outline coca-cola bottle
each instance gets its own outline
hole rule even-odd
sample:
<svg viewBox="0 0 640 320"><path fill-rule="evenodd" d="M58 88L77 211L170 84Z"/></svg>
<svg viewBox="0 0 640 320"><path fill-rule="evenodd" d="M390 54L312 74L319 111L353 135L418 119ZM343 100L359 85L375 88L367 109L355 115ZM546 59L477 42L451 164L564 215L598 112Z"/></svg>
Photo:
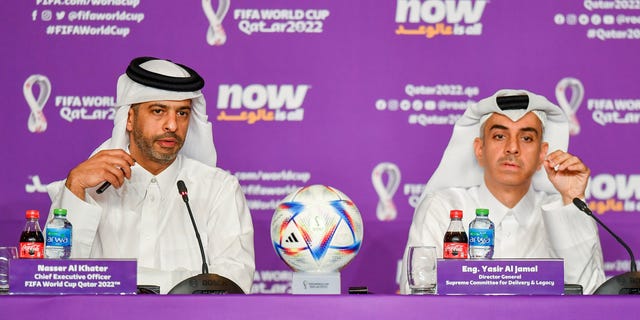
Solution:
<svg viewBox="0 0 640 320"><path fill-rule="evenodd" d="M468 259L468 238L462 222L463 212L460 210L451 210L450 215L451 221L444 237L443 254L443 258L448 259Z"/></svg>
<svg viewBox="0 0 640 320"><path fill-rule="evenodd" d="M27 210L26 213L27 222L20 238L19 249L19 258L31 258L40 259L44 258L44 237L38 222L39 216L39 210Z"/></svg>

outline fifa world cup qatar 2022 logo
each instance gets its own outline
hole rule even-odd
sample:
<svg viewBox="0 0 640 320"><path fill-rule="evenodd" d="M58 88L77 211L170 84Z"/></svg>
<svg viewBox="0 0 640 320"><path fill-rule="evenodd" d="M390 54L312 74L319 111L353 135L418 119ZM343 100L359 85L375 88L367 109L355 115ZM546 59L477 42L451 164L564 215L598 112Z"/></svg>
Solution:
<svg viewBox="0 0 640 320"><path fill-rule="evenodd" d="M397 216L397 210L393 201L393 197L399 187L401 175L398 166L393 163L387 162L380 163L373 169L371 179L374 188L379 197L379 201L376 210L376 216L381 221L388 221L395 220ZM383 174L387 176L386 185L383 179Z"/></svg>
<svg viewBox="0 0 640 320"><path fill-rule="evenodd" d="M51 94L51 84L48 78L43 75L35 74L27 78L23 86L23 93L31 112L28 119L28 128L31 133L41 133L45 131L47 127L47 122L43 112L45 105ZM34 95L33 89L35 85L39 86L39 91L37 99Z"/></svg>
<svg viewBox="0 0 640 320"><path fill-rule="evenodd" d="M570 135L577 135L580 131L580 124L576 115L578 109L584 97L584 87L580 80L571 77L567 77L560 80L556 86L556 97L558 104L564 111L569 121L569 131ZM567 92L571 90L571 96L570 101L567 97Z"/></svg>
<svg viewBox="0 0 640 320"><path fill-rule="evenodd" d="M212 46L218 46L223 45L226 41L226 34L222 25L223 20L227 13L229 9L230 5L230 0L218 0L218 6L217 11L213 11L212 0L202 0L202 5L204 13L207 18L209 22L209 27L207 31L206 39L208 44Z"/></svg>

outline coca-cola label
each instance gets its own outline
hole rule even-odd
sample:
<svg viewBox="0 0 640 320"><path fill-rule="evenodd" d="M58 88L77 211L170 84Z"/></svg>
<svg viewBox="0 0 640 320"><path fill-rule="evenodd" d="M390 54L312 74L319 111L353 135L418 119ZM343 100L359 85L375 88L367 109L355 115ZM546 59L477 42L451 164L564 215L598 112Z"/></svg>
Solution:
<svg viewBox="0 0 640 320"><path fill-rule="evenodd" d="M468 259L468 243L449 242L445 242L443 248L443 258L448 259Z"/></svg>
<svg viewBox="0 0 640 320"><path fill-rule="evenodd" d="M31 258L40 259L44 258L44 243L40 242L20 242L19 247L19 258L23 259L26 258Z"/></svg>

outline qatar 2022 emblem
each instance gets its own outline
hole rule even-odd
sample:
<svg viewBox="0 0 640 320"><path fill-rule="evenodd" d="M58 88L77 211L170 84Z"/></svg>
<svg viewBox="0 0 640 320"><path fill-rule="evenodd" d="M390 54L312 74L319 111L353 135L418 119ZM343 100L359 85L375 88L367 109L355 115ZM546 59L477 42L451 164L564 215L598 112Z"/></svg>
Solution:
<svg viewBox="0 0 640 320"><path fill-rule="evenodd" d="M393 201L393 197L399 187L401 175L400 170L394 163L386 162L379 163L373 170L371 178L373 186L379 198L376 210L376 216L381 221L391 221L396 219L397 215L397 210ZM386 184L384 181L384 176L386 176Z"/></svg>
<svg viewBox="0 0 640 320"><path fill-rule="evenodd" d="M47 122L43 110L51 93L51 84L49 80L45 75L35 74L27 78L23 86L23 93L26 101L30 109L30 114L28 120L28 128L31 133L43 133L47 128ZM38 98L35 97L33 89L36 85L38 88Z"/></svg>
<svg viewBox="0 0 640 320"><path fill-rule="evenodd" d="M580 124L576 115L584 96L584 87L580 80L571 77L567 77L560 80L556 86L556 97L558 104L564 111L569 121L569 131L570 135L577 135L580 131ZM570 99L567 98L567 92L571 91Z"/></svg>
<svg viewBox="0 0 640 320"><path fill-rule="evenodd" d="M223 45L226 41L226 34L222 25L222 23L229 9L230 5L230 0L218 0L218 4L217 11L213 11L212 0L202 0L202 5L204 13L207 18L209 22L209 27L207 31L206 38L208 44L212 46L219 46Z"/></svg>

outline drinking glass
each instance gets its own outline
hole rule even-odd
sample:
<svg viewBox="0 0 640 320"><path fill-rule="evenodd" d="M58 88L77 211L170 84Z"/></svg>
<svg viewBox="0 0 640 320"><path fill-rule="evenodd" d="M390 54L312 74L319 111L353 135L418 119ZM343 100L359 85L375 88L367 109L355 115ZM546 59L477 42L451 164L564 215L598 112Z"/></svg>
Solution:
<svg viewBox="0 0 640 320"><path fill-rule="evenodd" d="M9 288L9 260L17 258L17 247L0 247L0 292L7 292Z"/></svg>
<svg viewBox="0 0 640 320"><path fill-rule="evenodd" d="M411 289L411 293L417 295L432 294L436 294L437 276L437 261L436 248L433 246L410 246L408 254L408 281Z"/></svg>

